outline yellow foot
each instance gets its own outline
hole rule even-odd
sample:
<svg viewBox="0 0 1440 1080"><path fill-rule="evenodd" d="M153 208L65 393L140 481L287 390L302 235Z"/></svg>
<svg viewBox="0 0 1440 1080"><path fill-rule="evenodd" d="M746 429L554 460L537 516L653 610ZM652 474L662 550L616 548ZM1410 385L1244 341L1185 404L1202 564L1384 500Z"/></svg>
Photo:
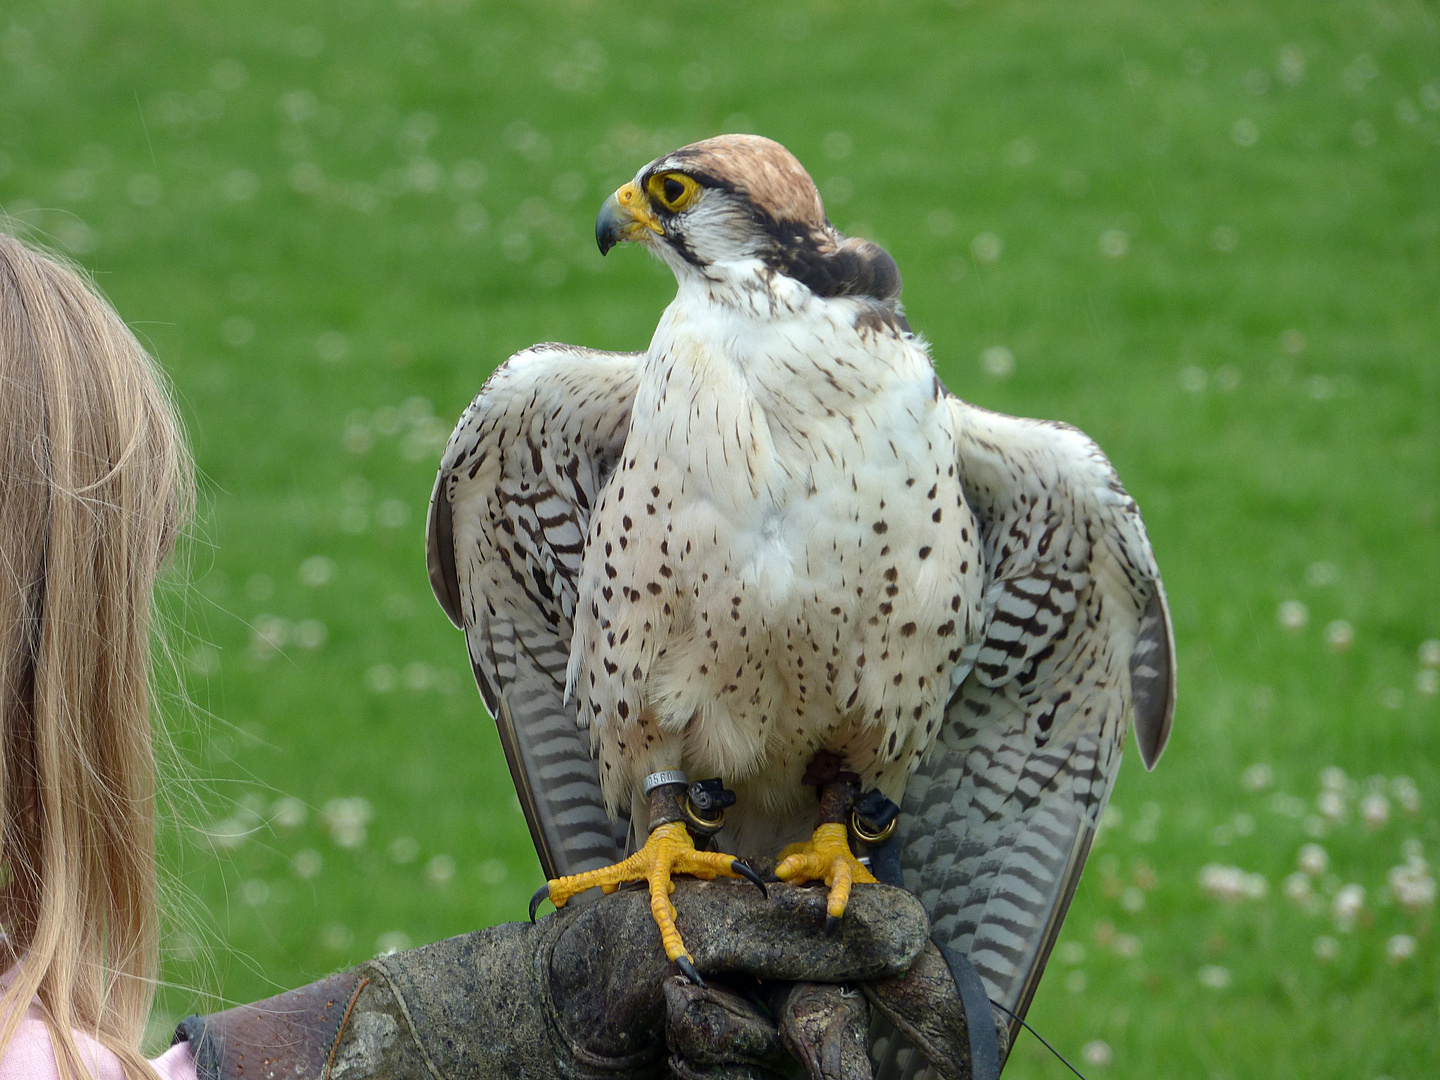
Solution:
<svg viewBox="0 0 1440 1080"><path fill-rule="evenodd" d="M687 976L703 986L675 925L676 910L668 897L674 890L671 874L684 873L707 881L719 876L748 879L765 891L763 884L753 870L730 854L697 851L685 826L679 822L671 822L654 828L640 851L611 866L550 881L531 901L532 921L540 900L548 897L558 909L572 897L592 887L599 887L604 893L613 893L622 883L648 881L652 913L659 930L667 957L678 964Z"/></svg>
<svg viewBox="0 0 1440 1080"><path fill-rule="evenodd" d="M827 905L827 932L833 930L844 912L853 883L874 883L878 881L850 850L845 824L825 823L817 827L809 844L788 847L775 872L778 879L798 885L813 880L822 880L830 889Z"/></svg>

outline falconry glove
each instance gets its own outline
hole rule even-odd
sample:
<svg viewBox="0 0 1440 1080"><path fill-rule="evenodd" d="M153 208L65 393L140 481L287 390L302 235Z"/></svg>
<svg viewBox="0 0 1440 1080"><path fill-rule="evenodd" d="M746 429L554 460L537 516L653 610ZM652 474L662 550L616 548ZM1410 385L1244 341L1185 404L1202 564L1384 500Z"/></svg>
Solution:
<svg viewBox="0 0 1440 1080"><path fill-rule="evenodd" d="M857 887L839 933L825 934L825 892L774 885L768 900L740 882L676 882L682 920L704 987L675 976L656 944L647 893L630 889L531 924L506 924L384 957L268 1000L181 1022L177 1036L192 1042L200 1080L398 1080L409 1077L449 1080L500 1076L533 1080L666 1076L720 1080L748 1080L795 1075L797 1057L814 1077L854 1080L869 1076L866 997L843 986L856 983L901 1030L927 1032L924 1050L947 1062L940 1074L963 1080L968 1052L962 1013L946 971L927 943L929 922L917 900L900 890L882 886ZM914 965L923 977L914 982L905 975Z"/></svg>

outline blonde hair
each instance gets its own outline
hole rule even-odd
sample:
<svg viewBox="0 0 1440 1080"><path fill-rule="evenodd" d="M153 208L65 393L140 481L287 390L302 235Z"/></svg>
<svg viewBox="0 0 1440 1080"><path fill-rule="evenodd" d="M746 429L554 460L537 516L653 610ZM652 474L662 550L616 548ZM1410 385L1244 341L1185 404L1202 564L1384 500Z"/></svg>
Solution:
<svg viewBox="0 0 1440 1080"><path fill-rule="evenodd" d="M86 1031L118 1056L132 1080L156 1076L139 1051L158 973L154 765L150 721L150 622L154 580L188 515L192 492L188 453L174 411L153 362L115 312L77 272L0 232L0 816L0 915L8 964L20 965L0 999L0 1055L5 1052L32 997L41 1004L63 1078L90 1075L72 1031Z"/></svg>

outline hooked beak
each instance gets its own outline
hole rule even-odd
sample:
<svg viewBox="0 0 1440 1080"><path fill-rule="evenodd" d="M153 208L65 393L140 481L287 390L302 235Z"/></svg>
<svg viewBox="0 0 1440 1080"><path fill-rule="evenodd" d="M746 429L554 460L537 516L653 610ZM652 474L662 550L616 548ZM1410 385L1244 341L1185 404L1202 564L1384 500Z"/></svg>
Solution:
<svg viewBox="0 0 1440 1080"><path fill-rule="evenodd" d="M602 206L596 221L596 241L602 256L619 242L640 240L647 229L658 235L663 233L663 228L649 206L647 196L631 181L624 185L609 197Z"/></svg>

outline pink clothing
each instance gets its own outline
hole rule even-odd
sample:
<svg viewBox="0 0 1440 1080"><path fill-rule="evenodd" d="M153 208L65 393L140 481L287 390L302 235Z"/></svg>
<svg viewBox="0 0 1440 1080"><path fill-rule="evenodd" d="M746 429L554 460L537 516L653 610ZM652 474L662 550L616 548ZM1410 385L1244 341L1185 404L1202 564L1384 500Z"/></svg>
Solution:
<svg viewBox="0 0 1440 1080"><path fill-rule="evenodd" d="M0 1080L58 1080L58 1070L48 1030L38 1007L32 1005L19 1025L11 1042L0 1057ZM77 1030L74 1036L82 1057L92 1076L98 1080L127 1080L118 1058L94 1039ZM196 1080L196 1067L189 1043L179 1043L151 1062L163 1080Z"/></svg>

